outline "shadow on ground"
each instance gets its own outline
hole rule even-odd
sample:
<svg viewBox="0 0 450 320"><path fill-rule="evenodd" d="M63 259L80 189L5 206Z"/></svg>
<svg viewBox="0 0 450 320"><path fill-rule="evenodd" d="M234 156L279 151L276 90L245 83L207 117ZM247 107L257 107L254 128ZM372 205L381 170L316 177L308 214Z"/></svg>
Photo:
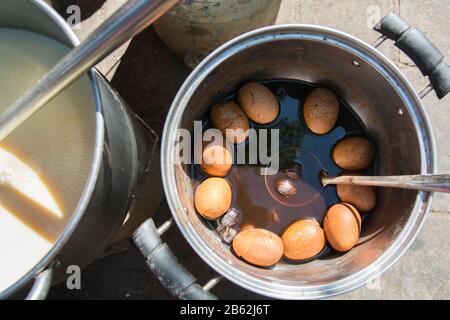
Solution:
<svg viewBox="0 0 450 320"><path fill-rule="evenodd" d="M112 80L112 85L128 103L134 111L150 125L158 134L162 133L164 122L173 99L184 81L191 71L171 53L162 42L152 28L149 28L132 40L125 54L122 58L119 66Z"/></svg>

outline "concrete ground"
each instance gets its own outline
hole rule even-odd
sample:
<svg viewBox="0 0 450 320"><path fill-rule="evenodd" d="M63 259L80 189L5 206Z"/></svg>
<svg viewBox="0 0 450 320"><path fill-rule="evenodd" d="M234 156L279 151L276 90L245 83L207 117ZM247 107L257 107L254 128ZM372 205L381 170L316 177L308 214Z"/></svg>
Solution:
<svg viewBox="0 0 450 320"><path fill-rule="evenodd" d="M450 26L450 0L284 0L276 23L307 23L323 25L343 30L371 43L379 36L370 28L376 20L391 11L397 12L412 25L421 28L446 56L450 58L450 38L447 33ZM448 234L450 228L450 196L436 195L428 221L413 245L408 251L390 270L368 285L348 294L338 297L340 299L450 299L450 238ZM189 73L188 69L172 55L150 28L119 49L98 66L133 109L147 121L159 132L172 99L178 88ZM52 288L50 299L101 299L105 298L122 299L147 299L170 298L154 277L145 270L143 258L132 245L127 251L99 259L82 272L82 290L68 290L64 284ZM450 118L450 96L440 101L431 93L422 101L430 118L436 139L438 158L438 170L442 173L450 173L450 129L448 125ZM61 14L68 16L66 10L69 5L76 4L80 6L82 14L82 22L73 28L82 39L126 0L58 0L53 2ZM216 274L192 251L175 226L163 237L170 243L181 262L194 272L200 283L204 283ZM408 58L393 47L392 43L384 43L380 49L394 61L419 92L428 84ZM240 288L224 279L212 291L221 298L236 299L258 299L262 297ZM171 215L164 201L155 217L160 224Z"/></svg>

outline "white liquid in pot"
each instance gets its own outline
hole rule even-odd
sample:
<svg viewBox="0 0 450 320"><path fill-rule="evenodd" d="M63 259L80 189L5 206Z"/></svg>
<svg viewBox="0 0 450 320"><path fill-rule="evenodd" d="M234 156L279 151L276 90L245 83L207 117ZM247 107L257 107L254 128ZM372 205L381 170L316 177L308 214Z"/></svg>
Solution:
<svg viewBox="0 0 450 320"><path fill-rule="evenodd" d="M36 265L49 251L56 242L75 208L84 189L85 181L89 172L94 138L93 133L95 114L89 82L86 77L62 93L0 143L0 292L12 285ZM0 28L0 112L2 112L44 74L69 50L54 40L26 31Z"/></svg>

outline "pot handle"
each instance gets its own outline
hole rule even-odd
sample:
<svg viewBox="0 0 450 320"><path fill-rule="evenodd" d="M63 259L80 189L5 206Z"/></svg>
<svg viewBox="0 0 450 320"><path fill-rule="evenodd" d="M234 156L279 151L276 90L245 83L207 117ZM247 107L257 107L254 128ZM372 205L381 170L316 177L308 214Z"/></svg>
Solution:
<svg viewBox="0 0 450 320"><path fill-rule="evenodd" d="M374 26L375 30L383 35L383 40L388 39L395 41L395 45L413 60L424 76L428 76L432 87L435 91L438 98L441 99L450 92L450 67L444 61L444 56L439 50L427 37L424 33L417 29L412 27L399 16L395 13L390 13Z"/></svg>
<svg viewBox="0 0 450 320"><path fill-rule="evenodd" d="M167 229L163 227L157 229L152 218L150 218L143 223L135 232L133 236L133 240L135 244L139 249L146 259L146 264L149 269L161 283L170 294L177 298L185 300L216 300L217 297L198 284L196 279L184 266L179 263L168 245L162 242L160 235ZM160 231L161 228L165 230Z"/></svg>
<svg viewBox="0 0 450 320"><path fill-rule="evenodd" d="M34 283L31 289L26 297L26 300L44 300L47 296L52 283L53 274L53 270L54 269L50 268L43 271L38 275L35 278Z"/></svg>

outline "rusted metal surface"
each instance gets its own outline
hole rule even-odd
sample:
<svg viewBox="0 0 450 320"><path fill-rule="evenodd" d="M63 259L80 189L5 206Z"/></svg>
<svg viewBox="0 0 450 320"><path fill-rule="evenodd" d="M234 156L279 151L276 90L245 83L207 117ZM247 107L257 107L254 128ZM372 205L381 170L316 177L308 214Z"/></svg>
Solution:
<svg viewBox="0 0 450 320"><path fill-rule="evenodd" d="M159 36L170 49L191 68L200 62L203 58L220 45L237 36L248 31L261 27L274 24L281 4L281 0L230 0L226 1L216 0L196 0L191 1L185 1L177 6L157 22L154 27Z"/></svg>

